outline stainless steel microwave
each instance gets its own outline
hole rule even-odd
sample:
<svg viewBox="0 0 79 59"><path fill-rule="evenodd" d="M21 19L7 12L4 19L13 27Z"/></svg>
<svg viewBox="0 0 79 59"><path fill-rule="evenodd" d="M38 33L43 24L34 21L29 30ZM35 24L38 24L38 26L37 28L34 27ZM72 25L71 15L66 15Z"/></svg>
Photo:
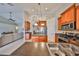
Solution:
<svg viewBox="0 0 79 59"><path fill-rule="evenodd" d="M66 25L62 25L62 30L69 30L69 24L64 24Z"/></svg>
<svg viewBox="0 0 79 59"><path fill-rule="evenodd" d="M63 25L62 26L62 30L75 30L76 28L76 22L71 22L71 23Z"/></svg>
<svg viewBox="0 0 79 59"><path fill-rule="evenodd" d="M76 28L76 22L71 22L69 25L69 29L71 30L75 30Z"/></svg>

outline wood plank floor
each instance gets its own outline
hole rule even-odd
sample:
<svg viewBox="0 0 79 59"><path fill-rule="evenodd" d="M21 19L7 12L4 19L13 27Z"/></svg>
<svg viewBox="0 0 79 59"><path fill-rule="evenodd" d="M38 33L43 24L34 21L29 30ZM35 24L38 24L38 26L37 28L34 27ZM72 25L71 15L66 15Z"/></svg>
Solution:
<svg viewBox="0 0 79 59"><path fill-rule="evenodd" d="M26 42L25 44L21 46L21 47L11 54L11 56L49 56L50 55L46 46L46 43L38 43L34 42L36 43L30 42Z"/></svg>

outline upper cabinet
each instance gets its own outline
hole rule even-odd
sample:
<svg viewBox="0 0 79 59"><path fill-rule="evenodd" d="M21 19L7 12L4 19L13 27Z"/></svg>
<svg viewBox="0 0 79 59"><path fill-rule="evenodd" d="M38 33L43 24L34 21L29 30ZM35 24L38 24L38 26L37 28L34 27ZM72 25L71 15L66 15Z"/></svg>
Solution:
<svg viewBox="0 0 79 59"><path fill-rule="evenodd" d="M25 31L31 30L30 29L30 22L29 21L25 21Z"/></svg>
<svg viewBox="0 0 79 59"><path fill-rule="evenodd" d="M71 6L61 14L61 17L59 17L58 22L58 30L75 30L76 28L75 24L76 20L75 13L76 15L75 10L76 12L75 4L74 4Z"/></svg>
<svg viewBox="0 0 79 59"><path fill-rule="evenodd" d="M76 29L79 30L79 6L77 6L76 9Z"/></svg>
<svg viewBox="0 0 79 59"><path fill-rule="evenodd" d="M58 30L61 30L61 28L62 22L61 24L62 20L62 17L59 17L58 20Z"/></svg>
<svg viewBox="0 0 79 59"><path fill-rule="evenodd" d="M68 23L72 21L75 21L75 15L74 17L75 13L75 6L73 5L65 11L63 15L64 15L64 23Z"/></svg>
<svg viewBox="0 0 79 59"><path fill-rule="evenodd" d="M70 7L65 11L61 14L62 22L62 24L64 24L68 23L72 21L75 21L75 15L74 17L75 13L75 6L73 5Z"/></svg>
<svg viewBox="0 0 79 59"><path fill-rule="evenodd" d="M46 27L47 25L46 26L46 21L39 21L39 26L42 27Z"/></svg>

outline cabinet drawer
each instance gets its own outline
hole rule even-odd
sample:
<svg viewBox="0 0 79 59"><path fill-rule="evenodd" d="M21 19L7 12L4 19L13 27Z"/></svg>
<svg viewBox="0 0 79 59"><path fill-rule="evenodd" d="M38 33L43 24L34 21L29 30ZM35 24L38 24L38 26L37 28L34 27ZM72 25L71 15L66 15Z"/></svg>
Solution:
<svg viewBox="0 0 79 59"><path fill-rule="evenodd" d="M47 37L45 36L40 36L39 38L39 42L47 42Z"/></svg>
<svg viewBox="0 0 79 59"><path fill-rule="evenodd" d="M39 42L39 37L37 36L32 36L32 42Z"/></svg>
<svg viewBox="0 0 79 59"><path fill-rule="evenodd" d="M47 36L33 36L32 39L33 42L47 42Z"/></svg>

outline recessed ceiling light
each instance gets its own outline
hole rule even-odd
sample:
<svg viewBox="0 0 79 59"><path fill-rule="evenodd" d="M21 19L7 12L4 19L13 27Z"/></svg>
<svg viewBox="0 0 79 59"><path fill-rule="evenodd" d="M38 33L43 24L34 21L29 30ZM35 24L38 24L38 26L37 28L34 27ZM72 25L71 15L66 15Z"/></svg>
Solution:
<svg viewBox="0 0 79 59"><path fill-rule="evenodd" d="M40 25L45 25L43 23Z"/></svg>
<svg viewBox="0 0 79 59"><path fill-rule="evenodd" d="M45 8L45 10L48 10L48 8Z"/></svg>
<svg viewBox="0 0 79 59"><path fill-rule="evenodd" d="M34 9L31 10L34 11Z"/></svg>
<svg viewBox="0 0 79 59"><path fill-rule="evenodd" d="M16 26L16 30L18 30L18 26Z"/></svg>
<svg viewBox="0 0 79 59"><path fill-rule="evenodd" d="M36 26L39 24L35 23L35 27Z"/></svg>

